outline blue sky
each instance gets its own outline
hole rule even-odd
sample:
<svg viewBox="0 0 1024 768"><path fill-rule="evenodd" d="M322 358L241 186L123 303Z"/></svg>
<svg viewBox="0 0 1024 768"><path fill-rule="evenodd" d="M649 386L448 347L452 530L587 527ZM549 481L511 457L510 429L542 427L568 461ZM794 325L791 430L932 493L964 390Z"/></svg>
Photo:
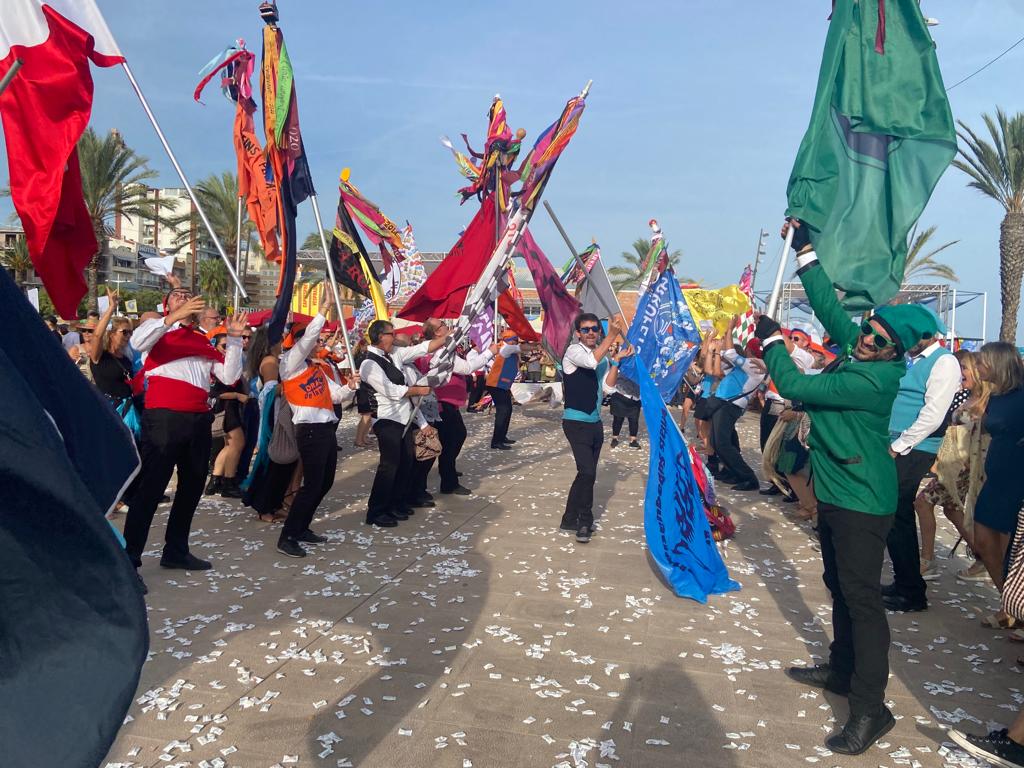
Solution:
<svg viewBox="0 0 1024 768"><path fill-rule="evenodd" d="M546 195L580 248L595 237L612 260L657 217L672 247L684 250L683 273L716 285L734 281L753 256L760 226L772 230L767 266L758 277L759 287L768 288L789 172L808 119L829 12L828 0L678 0L674 2L528 1L503 6L478 1L358 3L347 0L280 0L281 23L294 64L304 138L325 217L333 219L337 173L349 165L353 181L397 222L412 221L421 250L447 250L473 213L472 202L460 207L454 193L463 181L438 137L466 132L480 146L491 96L499 91L505 99L511 126L528 130L528 144L556 117L567 99L591 79L595 80L580 130L557 167ZM212 88L201 107L190 99L200 67L238 36L256 51L262 35L256 0L97 0L191 179L233 167L230 105ZM998 206L965 187L965 176L951 168L940 183L921 224L939 224L938 241L961 241L946 252L965 290L989 291L989 338L998 332ZM924 0L924 12L942 22L933 32L947 85L958 81L1024 35L1024 4L1016 0ZM178 183L120 69L97 72L93 125L101 132L117 126L131 146L149 158L165 186ZM1024 44L950 95L954 116L978 127L982 111L1024 111L1020 82ZM542 211L533 225L537 240L557 265L568 252ZM964 335L981 333L979 302L960 311L957 329ZM303 233L314 228L308 209L300 222Z"/></svg>

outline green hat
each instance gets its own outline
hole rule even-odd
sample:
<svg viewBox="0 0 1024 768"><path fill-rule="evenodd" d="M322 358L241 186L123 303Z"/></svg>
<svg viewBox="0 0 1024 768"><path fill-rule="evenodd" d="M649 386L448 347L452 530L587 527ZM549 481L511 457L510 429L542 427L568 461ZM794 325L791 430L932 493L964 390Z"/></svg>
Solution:
<svg viewBox="0 0 1024 768"><path fill-rule="evenodd" d="M922 340L933 338L940 331L937 317L925 307L914 304L900 304L898 305L888 305L877 308L871 319L875 319L882 325L896 343L898 354L904 354Z"/></svg>

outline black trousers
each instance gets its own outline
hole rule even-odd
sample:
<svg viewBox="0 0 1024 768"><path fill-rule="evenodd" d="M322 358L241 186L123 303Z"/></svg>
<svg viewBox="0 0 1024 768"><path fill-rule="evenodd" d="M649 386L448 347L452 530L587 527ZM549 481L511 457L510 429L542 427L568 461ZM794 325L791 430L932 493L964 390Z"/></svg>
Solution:
<svg viewBox="0 0 1024 768"><path fill-rule="evenodd" d="M914 449L907 454L896 456L898 495L894 524L888 535L887 545L894 572L894 584L898 594L914 602L926 600L926 584L920 573L920 557L916 515L914 504L919 485L936 459L936 454Z"/></svg>
<svg viewBox="0 0 1024 768"><path fill-rule="evenodd" d="M762 452L772 432L778 421L779 416L770 414L772 400L766 400L760 414L759 427L759 442Z"/></svg>
<svg viewBox="0 0 1024 768"><path fill-rule="evenodd" d="M245 442L236 473L235 479L239 482L244 481L249 473L252 458L255 452L259 427L260 413L257 398L251 397L246 403L242 410L243 431L245 438Z"/></svg>
<svg viewBox="0 0 1024 768"><path fill-rule="evenodd" d="M880 581L886 538L893 524L892 515L873 515L818 503L818 525L824 571L823 579L833 598L833 641L830 647L830 664L836 677L851 682L849 699L851 716L876 714L882 706L889 669L888 658L890 634L881 594Z"/></svg>
<svg viewBox="0 0 1024 768"><path fill-rule="evenodd" d="M629 438L636 438L639 430L639 414L632 414L627 417L619 416L613 416L612 427L613 437L618 437L624 422L628 419Z"/></svg>
<svg viewBox="0 0 1024 768"><path fill-rule="evenodd" d="M737 422L743 414L743 409L732 403L725 403L714 412L711 421L712 427L711 436L715 453L728 470L738 477L741 482L757 479L756 475L743 458L740 448L739 438L735 426Z"/></svg>
<svg viewBox="0 0 1024 768"><path fill-rule="evenodd" d="M302 484L293 501L283 527L281 537L295 539L302 535L309 527L318 507L333 485L337 468L338 452L335 435L337 422L295 424L295 436L302 466Z"/></svg>
<svg viewBox="0 0 1024 768"><path fill-rule="evenodd" d="M602 423L583 422L564 419L562 423L563 431L570 445L576 465L577 473L570 488L561 524L566 527L577 528L584 526L592 528L594 520L593 515L593 502L596 471L604 436Z"/></svg>
<svg viewBox="0 0 1024 768"><path fill-rule="evenodd" d="M486 378L484 374L478 374L473 377L471 385L468 385L469 396L468 405L470 407L475 406L481 399L485 390Z"/></svg>
<svg viewBox="0 0 1024 768"><path fill-rule="evenodd" d="M491 441L491 446L504 442L507 436L512 414L512 398L510 390L496 387L487 387L487 391L491 395L495 408L494 428Z"/></svg>
<svg viewBox="0 0 1024 768"><path fill-rule="evenodd" d="M457 475L456 462L467 437L467 432L460 409L450 403L440 402L441 422L437 425L442 451L438 459L438 463L440 478L440 492L449 493L459 486L459 479Z"/></svg>
<svg viewBox="0 0 1024 768"><path fill-rule="evenodd" d="M189 553L188 540L192 521L205 484L211 449L211 433L212 417L211 413L190 413L151 408L143 411L140 447L141 466L137 486L131 498L124 529L127 553L136 567L141 567L141 555L145 548L153 518L176 467L178 474L178 482L166 530L163 557L170 561L182 562Z"/></svg>
<svg viewBox="0 0 1024 768"><path fill-rule="evenodd" d="M393 511L407 506L411 494L412 472L415 461L414 442L414 430L410 429L404 436L405 424L380 418L373 426L373 430L378 439L380 458L368 502L367 521L372 522L385 516Z"/></svg>

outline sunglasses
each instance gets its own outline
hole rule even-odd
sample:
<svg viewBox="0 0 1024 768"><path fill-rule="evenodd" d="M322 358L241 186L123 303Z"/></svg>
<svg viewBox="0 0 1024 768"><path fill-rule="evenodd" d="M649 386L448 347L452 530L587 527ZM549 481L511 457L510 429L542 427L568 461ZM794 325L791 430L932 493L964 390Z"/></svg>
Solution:
<svg viewBox="0 0 1024 768"><path fill-rule="evenodd" d="M868 337L873 337L873 343L876 348L880 350L885 348L892 343L888 338L878 333L868 320L861 324L861 335Z"/></svg>
<svg viewBox="0 0 1024 768"><path fill-rule="evenodd" d="M130 337L132 334L132 330L128 329L119 329L117 332L121 334L126 337Z"/></svg>
<svg viewBox="0 0 1024 768"><path fill-rule="evenodd" d="M580 333L598 333L602 330L600 326L582 326L578 329Z"/></svg>
<svg viewBox="0 0 1024 768"><path fill-rule="evenodd" d="M251 335L246 335L244 334L240 337L244 340L248 340L252 338Z"/></svg>

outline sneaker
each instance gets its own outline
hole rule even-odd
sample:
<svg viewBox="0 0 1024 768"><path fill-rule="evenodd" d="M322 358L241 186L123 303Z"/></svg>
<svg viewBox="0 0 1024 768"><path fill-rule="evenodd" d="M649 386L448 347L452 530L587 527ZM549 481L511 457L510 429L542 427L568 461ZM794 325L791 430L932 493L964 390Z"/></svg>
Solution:
<svg viewBox="0 0 1024 768"><path fill-rule="evenodd" d="M206 570L211 570L212 564L208 561L202 560L189 552L182 561L168 559L165 555L161 557L160 566L168 569L189 570L199 571Z"/></svg>
<svg viewBox="0 0 1024 768"><path fill-rule="evenodd" d="M635 441L630 441L629 446L630 448L634 449L638 449L642 448L638 441L633 440Z"/></svg>
<svg viewBox="0 0 1024 768"><path fill-rule="evenodd" d="M954 729L949 729L948 734L951 740L972 756L986 761L994 765L1010 768L1018 768L1024 766L1024 746L1010 739L1006 729L991 732L985 737L970 735Z"/></svg>
<svg viewBox="0 0 1024 768"><path fill-rule="evenodd" d="M302 558L307 555L306 551L295 539L282 537L277 541L277 551L287 556L295 558Z"/></svg>
<svg viewBox="0 0 1024 768"><path fill-rule="evenodd" d="M312 530L308 529L297 538L297 541L310 544L320 544L325 543L329 540L327 537L314 533Z"/></svg>
<svg viewBox="0 0 1024 768"><path fill-rule="evenodd" d="M983 562L977 559L969 568L959 571L956 577L958 581L965 582L986 582L990 578L987 570Z"/></svg>
<svg viewBox="0 0 1024 768"><path fill-rule="evenodd" d="M591 531L589 527L585 526L580 526L576 531L575 537L577 542L582 543L588 543L591 539Z"/></svg>
<svg viewBox="0 0 1024 768"><path fill-rule="evenodd" d="M619 444L619 440L618 439L613 437L610 442L610 448L614 449Z"/></svg>
<svg viewBox="0 0 1024 768"><path fill-rule="evenodd" d="M921 576L924 581L938 581L941 575L941 572L934 560L921 559Z"/></svg>

